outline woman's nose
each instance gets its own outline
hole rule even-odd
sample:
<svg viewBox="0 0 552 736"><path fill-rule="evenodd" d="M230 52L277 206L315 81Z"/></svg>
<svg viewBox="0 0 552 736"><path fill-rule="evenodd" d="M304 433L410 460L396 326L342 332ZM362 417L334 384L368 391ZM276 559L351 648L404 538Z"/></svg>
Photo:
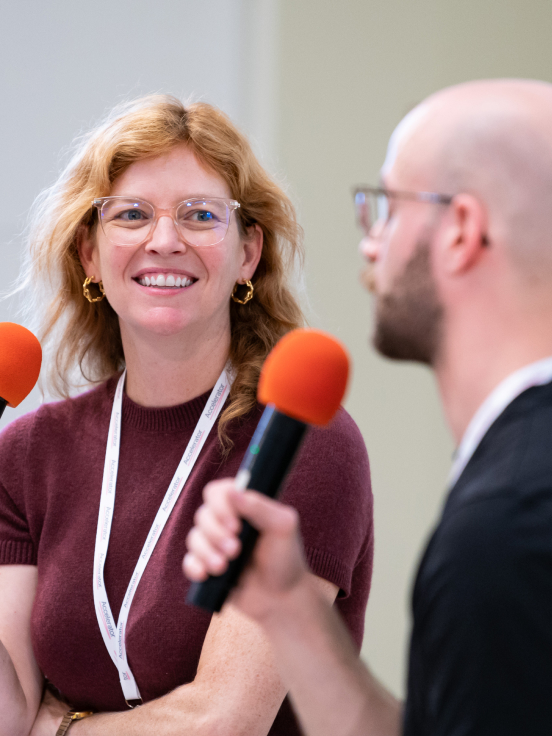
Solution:
<svg viewBox="0 0 552 736"><path fill-rule="evenodd" d="M185 252L189 246L183 240L177 228L172 216L168 214L164 214L159 216L149 239L146 245L146 250L161 253L166 253Z"/></svg>

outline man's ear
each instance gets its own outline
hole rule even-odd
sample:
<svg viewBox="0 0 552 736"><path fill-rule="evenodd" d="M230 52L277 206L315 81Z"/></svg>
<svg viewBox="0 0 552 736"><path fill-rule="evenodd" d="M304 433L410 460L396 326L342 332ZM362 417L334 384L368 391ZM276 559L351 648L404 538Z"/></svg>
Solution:
<svg viewBox="0 0 552 736"><path fill-rule="evenodd" d="M247 234L243 241L243 259L240 271L240 278L244 281L250 280L254 274L261 257L263 245L263 232L261 226L256 224L248 228Z"/></svg>
<svg viewBox="0 0 552 736"><path fill-rule="evenodd" d="M97 281L101 280L101 276L99 264L97 261L97 252L93 228L86 227L85 225L80 225L77 232L77 247L79 258L85 272L86 276L91 278Z"/></svg>
<svg viewBox="0 0 552 736"><path fill-rule="evenodd" d="M488 245L487 234L487 215L485 207L477 198L470 194L463 193L455 196L450 205L449 227L445 228L444 238L441 254L444 270L451 275L463 273L473 267L484 254Z"/></svg>

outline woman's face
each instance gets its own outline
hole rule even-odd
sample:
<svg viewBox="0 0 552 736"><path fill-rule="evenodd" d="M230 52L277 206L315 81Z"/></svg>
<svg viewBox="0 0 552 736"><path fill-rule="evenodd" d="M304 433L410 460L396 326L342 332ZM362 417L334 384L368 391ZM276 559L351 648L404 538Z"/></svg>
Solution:
<svg viewBox="0 0 552 736"><path fill-rule="evenodd" d="M226 237L219 244L203 247L191 247L180 237L171 216L161 216L146 241L136 246L117 246L107 240L102 228L96 228L95 235L83 237L79 247L80 257L87 275L103 282L107 298L119 318L123 335L138 334L174 335L190 330L209 338L230 330L229 304L232 290L236 282L251 279L261 255L262 231L257 225L246 237L240 236L235 213L232 212ZM204 167L188 147L183 143L164 155L135 162L114 182L111 195L133 197L148 201L157 208L168 210L184 200L196 197L232 198L226 183L218 174ZM159 275L171 284L170 275L189 286L144 286L145 278L156 281Z"/></svg>

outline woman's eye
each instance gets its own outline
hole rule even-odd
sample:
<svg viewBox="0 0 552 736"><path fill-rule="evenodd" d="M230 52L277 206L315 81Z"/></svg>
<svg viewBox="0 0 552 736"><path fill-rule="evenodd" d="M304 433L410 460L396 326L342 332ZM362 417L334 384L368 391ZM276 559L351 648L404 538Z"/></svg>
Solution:
<svg viewBox="0 0 552 736"><path fill-rule="evenodd" d="M214 210L210 209L194 209L183 212L179 218L179 219L183 224L194 225L192 224L216 226L220 222L220 218Z"/></svg>
<svg viewBox="0 0 552 736"><path fill-rule="evenodd" d="M138 222L147 219L145 213L137 209L130 209L121 212L117 214L116 219L128 222Z"/></svg>
<svg viewBox="0 0 552 736"><path fill-rule="evenodd" d="M215 215L211 211L205 210L198 210L192 214L194 219L200 222L214 222L216 219Z"/></svg>

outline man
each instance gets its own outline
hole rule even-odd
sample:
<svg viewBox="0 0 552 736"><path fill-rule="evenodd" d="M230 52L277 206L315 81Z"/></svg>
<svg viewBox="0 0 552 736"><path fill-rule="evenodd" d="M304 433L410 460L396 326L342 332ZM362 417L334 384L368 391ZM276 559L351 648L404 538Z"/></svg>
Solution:
<svg viewBox="0 0 552 736"><path fill-rule="evenodd" d="M416 734L427 736L543 736L552 732L552 85L534 81L497 80L468 83L439 92L414 109L394 131L382 171L378 219L370 219L366 200L378 194L359 192L357 203L366 232L361 247L367 261L366 282L376 298L374 345L387 357L425 362L434 369L446 417L458 445L444 513L423 557L415 583L407 697L404 709L359 662L339 619L307 581L294 511L251 492L239 493L230 481L208 486L185 561L185 572L195 580L220 571L237 551L238 516L247 518L262 531L253 561L232 601L261 624L272 641L297 711L307 733L316 736Z"/></svg>

